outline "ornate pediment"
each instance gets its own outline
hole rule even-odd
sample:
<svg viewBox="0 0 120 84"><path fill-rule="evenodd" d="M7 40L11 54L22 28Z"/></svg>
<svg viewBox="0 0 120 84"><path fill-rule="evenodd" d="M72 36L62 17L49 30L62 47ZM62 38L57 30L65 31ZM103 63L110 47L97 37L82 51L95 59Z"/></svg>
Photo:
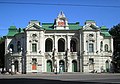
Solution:
<svg viewBox="0 0 120 84"><path fill-rule="evenodd" d="M87 24L83 26L83 30L99 30L98 26L97 26L93 24Z"/></svg>
<svg viewBox="0 0 120 84"><path fill-rule="evenodd" d="M86 25L84 27L83 25L83 30L93 30L90 26Z"/></svg>
<svg viewBox="0 0 120 84"><path fill-rule="evenodd" d="M34 23L29 25L28 25L26 29L27 30L36 30L40 29L41 30L42 29L41 26L38 25Z"/></svg>
<svg viewBox="0 0 120 84"><path fill-rule="evenodd" d="M42 29L40 25L40 22L36 20L31 20L28 25L26 29L24 30L35 30Z"/></svg>

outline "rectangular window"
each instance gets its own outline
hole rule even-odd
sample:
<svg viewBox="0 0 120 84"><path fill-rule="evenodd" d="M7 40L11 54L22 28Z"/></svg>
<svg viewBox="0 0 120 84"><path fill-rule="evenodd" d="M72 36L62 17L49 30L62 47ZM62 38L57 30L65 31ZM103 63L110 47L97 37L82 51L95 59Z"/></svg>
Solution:
<svg viewBox="0 0 120 84"><path fill-rule="evenodd" d="M33 43L35 44L32 44L32 52L37 52L37 44Z"/></svg>
<svg viewBox="0 0 120 84"><path fill-rule="evenodd" d="M94 48L93 43L90 43L89 46L89 52L94 52Z"/></svg>

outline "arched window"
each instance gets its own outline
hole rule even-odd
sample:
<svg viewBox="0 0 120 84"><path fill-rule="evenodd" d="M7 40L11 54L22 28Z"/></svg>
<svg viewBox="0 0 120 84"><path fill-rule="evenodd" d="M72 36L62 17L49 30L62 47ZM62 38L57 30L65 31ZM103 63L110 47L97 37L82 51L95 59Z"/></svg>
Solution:
<svg viewBox="0 0 120 84"><path fill-rule="evenodd" d="M45 52L52 52L53 44L52 39L48 38L47 40L46 38L45 45Z"/></svg>
<svg viewBox="0 0 120 84"><path fill-rule="evenodd" d="M104 50L103 49L103 41L101 41L100 46L100 51Z"/></svg>
<svg viewBox="0 0 120 84"><path fill-rule="evenodd" d="M19 40L17 43L17 52L20 52L21 50L21 44Z"/></svg>
<svg viewBox="0 0 120 84"><path fill-rule="evenodd" d="M70 44L70 51L72 52L76 52L77 50L77 40L75 39L71 39Z"/></svg>
<svg viewBox="0 0 120 84"><path fill-rule="evenodd" d="M58 52L65 52L65 40L61 38L61 39L58 40Z"/></svg>
<svg viewBox="0 0 120 84"><path fill-rule="evenodd" d="M14 52L14 45L12 44L10 44L10 48L12 49L12 52Z"/></svg>
<svg viewBox="0 0 120 84"><path fill-rule="evenodd" d="M108 46L109 45L105 44L105 51L108 52Z"/></svg>

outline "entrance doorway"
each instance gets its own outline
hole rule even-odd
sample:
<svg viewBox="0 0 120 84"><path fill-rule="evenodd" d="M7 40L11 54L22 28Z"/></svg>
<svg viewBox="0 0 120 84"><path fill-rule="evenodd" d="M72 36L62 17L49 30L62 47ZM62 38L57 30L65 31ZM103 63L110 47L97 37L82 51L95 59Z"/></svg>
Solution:
<svg viewBox="0 0 120 84"><path fill-rule="evenodd" d="M52 72L52 62L53 61L49 60L47 62L47 72Z"/></svg>
<svg viewBox="0 0 120 84"><path fill-rule="evenodd" d="M60 72L65 72L65 64L63 60L60 60L59 63L59 68Z"/></svg>
<svg viewBox="0 0 120 84"><path fill-rule="evenodd" d="M107 60L106 63L106 72L109 72L110 67L109 60Z"/></svg>
<svg viewBox="0 0 120 84"><path fill-rule="evenodd" d="M14 63L15 72L18 72L19 70L18 64L18 60L15 60Z"/></svg>
<svg viewBox="0 0 120 84"><path fill-rule="evenodd" d="M73 60L72 63L72 72L77 72L77 61Z"/></svg>

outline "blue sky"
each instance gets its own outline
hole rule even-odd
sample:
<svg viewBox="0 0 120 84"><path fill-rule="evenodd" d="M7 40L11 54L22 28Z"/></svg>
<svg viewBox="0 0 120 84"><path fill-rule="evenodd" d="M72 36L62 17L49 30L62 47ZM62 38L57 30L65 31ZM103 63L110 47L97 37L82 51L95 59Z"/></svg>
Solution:
<svg viewBox="0 0 120 84"><path fill-rule="evenodd" d="M85 6L73 6L55 5L45 5L23 4L6 4L0 3L0 11L1 9L0 16L0 36L3 36L7 34L9 26L14 25L18 28L25 28L30 20L37 20L41 22L42 23L50 23L54 22L55 17L56 18L60 11L63 11L68 19L69 23L74 22L80 22L80 25L83 26L85 21L88 20L95 20L98 26L102 26L104 25L108 27L109 28L113 27L113 25L117 25L120 21L120 0L0 0L0 2L9 2L26 3L37 3L54 4L71 4L86 5L109 6L119 6L119 7L95 7Z"/></svg>

